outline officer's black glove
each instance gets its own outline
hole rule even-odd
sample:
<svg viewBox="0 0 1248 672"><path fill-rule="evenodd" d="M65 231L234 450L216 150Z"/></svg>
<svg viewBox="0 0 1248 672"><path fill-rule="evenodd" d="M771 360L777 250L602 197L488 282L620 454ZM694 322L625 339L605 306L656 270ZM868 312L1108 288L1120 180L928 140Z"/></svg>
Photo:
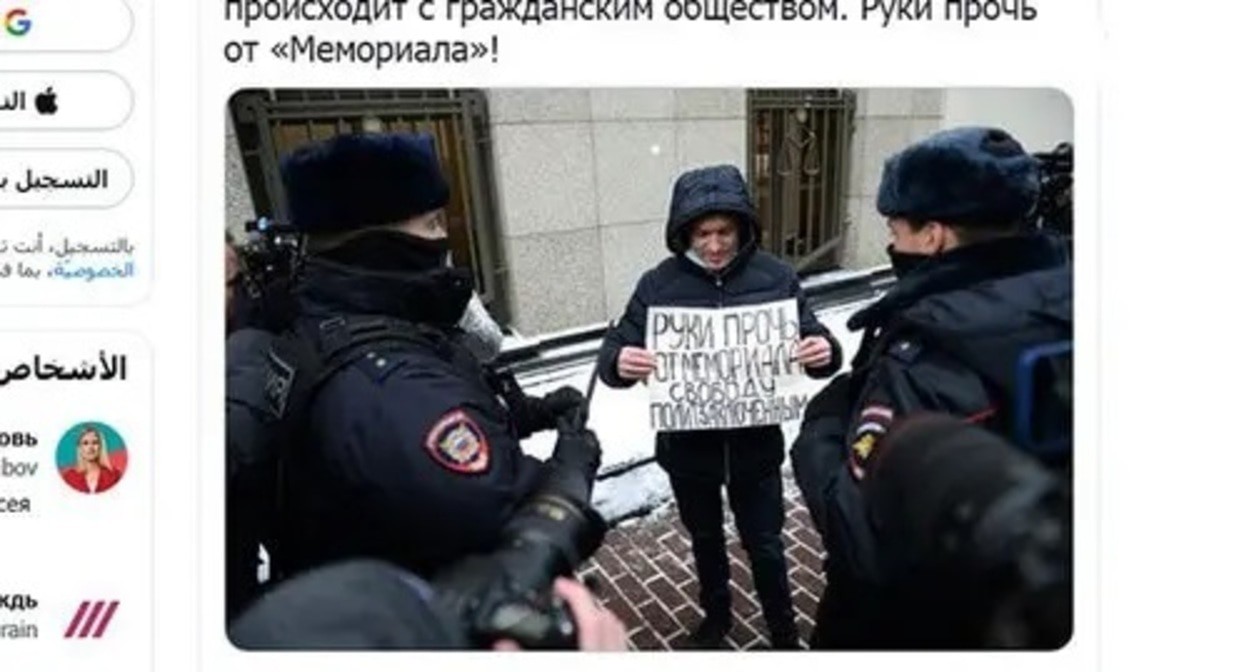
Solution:
<svg viewBox="0 0 1248 672"><path fill-rule="evenodd" d="M549 423L542 429L556 429L558 418L569 416L580 409L585 402L585 396L578 390L569 386L564 386L546 395L539 400L534 400L541 410L540 417Z"/></svg>
<svg viewBox="0 0 1248 672"><path fill-rule="evenodd" d="M589 504L593 481L601 462L601 448L594 432L581 424L582 420L574 415L566 414L557 418L558 437L553 454L548 463L550 470L545 489L550 489L579 503Z"/></svg>
<svg viewBox="0 0 1248 672"><path fill-rule="evenodd" d="M521 438L525 438L534 433L557 428L558 417L569 415L576 411L584 401L584 394L569 386L562 387L540 398L530 396L523 393L517 385L507 389L505 398L511 411L517 430Z"/></svg>

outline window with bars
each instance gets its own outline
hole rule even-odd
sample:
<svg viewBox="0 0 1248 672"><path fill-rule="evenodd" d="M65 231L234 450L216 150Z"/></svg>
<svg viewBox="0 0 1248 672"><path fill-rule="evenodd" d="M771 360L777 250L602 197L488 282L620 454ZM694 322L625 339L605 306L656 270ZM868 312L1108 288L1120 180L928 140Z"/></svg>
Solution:
<svg viewBox="0 0 1248 672"><path fill-rule="evenodd" d="M434 134L442 168L450 185L451 201L445 209L452 253L457 264L473 268L479 293L497 316L506 319L504 276L494 208L487 101L483 92L475 90L331 90L281 89L239 91L229 102L256 215L285 220L285 199L280 174L280 158L301 145L346 133L424 131Z"/></svg>
<svg viewBox="0 0 1248 672"><path fill-rule="evenodd" d="M837 268L847 222L846 203L850 156L850 145L855 99L852 91L835 89L756 89L747 92L749 179L763 228L763 247L794 265L799 272L805 274Z"/></svg>

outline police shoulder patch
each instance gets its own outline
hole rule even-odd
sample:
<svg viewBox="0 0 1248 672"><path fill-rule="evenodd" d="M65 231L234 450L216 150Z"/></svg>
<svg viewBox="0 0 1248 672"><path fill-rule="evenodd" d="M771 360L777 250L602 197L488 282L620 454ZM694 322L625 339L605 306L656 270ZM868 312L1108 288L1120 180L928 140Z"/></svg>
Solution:
<svg viewBox="0 0 1248 672"><path fill-rule="evenodd" d="M425 448L440 465L454 472L464 474L475 474L485 472L490 466L490 448L485 434L464 410L456 409L444 414L432 427L425 438Z"/></svg>
<svg viewBox="0 0 1248 672"><path fill-rule="evenodd" d="M855 429L848 462L850 471L855 480L861 480L865 475L870 460L873 456L878 443L881 437L886 434L893 419L893 409L880 405L869 405L861 412L858 423Z"/></svg>

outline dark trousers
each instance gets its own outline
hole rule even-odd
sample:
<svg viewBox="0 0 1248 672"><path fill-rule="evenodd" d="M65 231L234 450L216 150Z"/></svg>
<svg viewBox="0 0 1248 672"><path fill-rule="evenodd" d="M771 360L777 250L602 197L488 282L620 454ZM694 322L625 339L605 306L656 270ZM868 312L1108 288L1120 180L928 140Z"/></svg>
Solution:
<svg viewBox="0 0 1248 672"><path fill-rule="evenodd" d="M819 607L810 643L810 649L879 650L935 650L984 648L988 622L983 618L992 613L1000 587L987 575L970 584L944 572L907 571L904 580L872 581L855 575L836 563L843 558L831 552L825 568L827 582Z"/></svg>
<svg viewBox="0 0 1248 672"><path fill-rule="evenodd" d="M885 608L882 596L872 596L865 586L849 581L836 582L835 588L830 577L820 601L814 628L809 645L812 650L825 649L881 649L894 648L889 636L893 634L886 621L880 619L880 611Z"/></svg>
<svg viewBox="0 0 1248 672"><path fill-rule="evenodd" d="M758 480L731 480L728 485L728 497L739 534L750 561L754 581L773 642L797 637L783 545L780 535L784 517L781 478L777 471ZM724 520L721 493L722 484L718 480L673 475L671 481L681 520L689 532L700 586L700 604L708 616L729 618L731 606L729 587L730 572L724 532Z"/></svg>

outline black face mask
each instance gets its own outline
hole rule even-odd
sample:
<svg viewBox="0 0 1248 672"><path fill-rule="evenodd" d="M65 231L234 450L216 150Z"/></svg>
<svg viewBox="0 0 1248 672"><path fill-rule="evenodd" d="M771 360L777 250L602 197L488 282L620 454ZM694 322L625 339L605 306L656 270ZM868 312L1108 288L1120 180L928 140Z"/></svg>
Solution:
<svg viewBox="0 0 1248 672"><path fill-rule="evenodd" d="M323 254L329 260L348 265L372 270L390 272L416 272L446 268L449 255L449 238L425 239L397 231L379 230L362 234Z"/></svg>
<svg viewBox="0 0 1248 672"><path fill-rule="evenodd" d="M414 322L446 327L455 326L462 317L474 290L472 270L449 267L449 239L426 239L395 231L384 230L365 233L321 255L327 260L368 271L401 275L402 317Z"/></svg>
<svg viewBox="0 0 1248 672"><path fill-rule="evenodd" d="M451 327L457 325L463 316L474 290L472 271L466 269L441 267L420 273L409 279L404 304L404 317L414 322L429 324L441 327Z"/></svg>
<svg viewBox="0 0 1248 672"><path fill-rule="evenodd" d="M927 261L933 256L915 253L909 253L897 251L894 245L888 245L887 252L895 275L899 279L907 275Z"/></svg>

